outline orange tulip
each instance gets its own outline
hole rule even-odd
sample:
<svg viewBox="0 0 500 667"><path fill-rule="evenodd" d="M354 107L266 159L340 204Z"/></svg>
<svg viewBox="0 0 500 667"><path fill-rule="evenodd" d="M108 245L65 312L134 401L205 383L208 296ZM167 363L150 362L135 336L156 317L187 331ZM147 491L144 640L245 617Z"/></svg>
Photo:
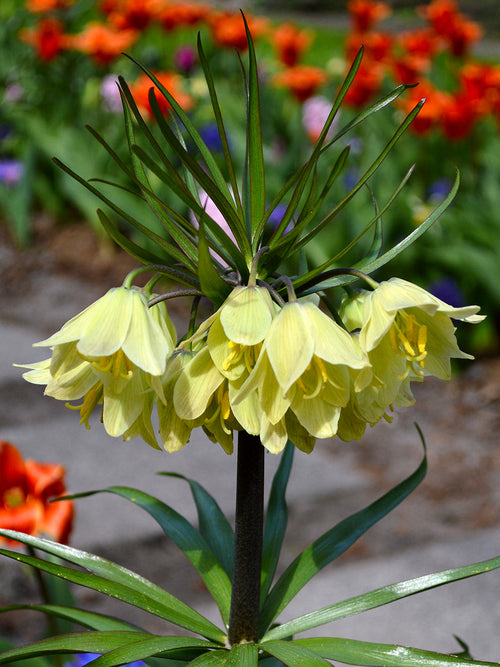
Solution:
<svg viewBox="0 0 500 667"><path fill-rule="evenodd" d="M167 89L178 103L184 110L188 110L192 108L194 102L192 97L186 93L182 91L181 86L182 79L178 74L171 72L154 72L155 75L163 86ZM150 78L145 74L141 74L134 84L130 84L130 90L139 109L151 118L154 116L149 102L149 91L154 85ZM155 88L156 96L160 109L164 115L168 114L171 107L166 98Z"/></svg>
<svg viewBox="0 0 500 667"><path fill-rule="evenodd" d="M322 69L311 66L297 65L277 74L273 78L273 82L277 87L286 87L299 102L303 102L315 94L318 88L326 83L327 78L326 74Z"/></svg>
<svg viewBox="0 0 500 667"><path fill-rule="evenodd" d="M209 5L197 2L192 2L188 1L182 2L177 2L167 3L158 13L157 18L166 30L170 31L183 26L192 26L200 22L207 20L211 11Z"/></svg>
<svg viewBox="0 0 500 667"><path fill-rule="evenodd" d="M361 64L351 85L344 98L344 103L348 106L359 108L365 105L379 90L382 83L383 75L383 66L379 63L364 59Z"/></svg>
<svg viewBox="0 0 500 667"><path fill-rule="evenodd" d="M138 35L137 31L131 29L118 31L100 23L91 23L78 35L72 36L71 43L72 48L88 54L99 65L107 66L125 50L133 44Z"/></svg>
<svg viewBox="0 0 500 667"><path fill-rule="evenodd" d="M59 542L67 543L71 531L74 511L72 501L61 501L52 504L50 500L65 494L64 467L57 464L36 462L32 460L24 460L19 451L11 444L5 441L0 441L0 528L16 530L32 535L45 535ZM13 545L12 541L0 538L0 542L5 541Z"/></svg>
<svg viewBox="0 0 500 667"><path fill-rule="evenodd" d="M117 29L122 30L132 29L135 30L144 30L155 19L162 6L161 0L119 0L112 4L104 5L109 22Z"/></svg>
<svg viewBox="0 0 500 667"><path fill-rule="evenodd" d="M239 14L233 14L229 12L220 12L212 15L210 19L210 24L214 43L218 46L228 48L234 48L241 52L247 50L247 40L245 28L242 16ZM254 40L264 33L267 29L269 22L265 19L251 16L247 14L245 16L249 30Z"/></svg>
<svg viewBox="0 0 500 667"><path fill-rule="evenodd" d="M65 9L67 7L72 4L72 0L27 0L26 4L26 8L29 12L36 13L43 13L61 9Z"/></svg>

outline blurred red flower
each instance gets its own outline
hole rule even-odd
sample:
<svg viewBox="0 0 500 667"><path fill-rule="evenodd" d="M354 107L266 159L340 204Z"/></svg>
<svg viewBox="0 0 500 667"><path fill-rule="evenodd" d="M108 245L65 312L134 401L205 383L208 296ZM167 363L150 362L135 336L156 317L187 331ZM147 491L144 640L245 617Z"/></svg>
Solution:
<svg viewBox="0 0 500 667"><path fill-rule="evenodd" d="M71 531L74 512L72 500L51 503L50 500L65 494L63 465L49 463L41 463L30 460L25 460L15 446L5 441L0 441L0 528L15 530L32 535L45 535L59 542L67 543ZM11 541L0 538L0 542L5 541L11 544L16 544Z"/></svg>
<svg viewBox="0 0 500 667"><path fill-rule="evenodd" d="M168 114L171 108L170 104L154 85L151 79L145 74L141 74L138 79L134 83L130 85L130 89L135 101L141 112L145 113L151 118L153 118L153 113L149 101L149 90L154 87L159 107L164 115ZM154 74L160 82L169 92L183 109L187 110L191 109L194 103L193 98L182 90L181 86L182 82L182 78L177 73L171 72L154 72Z"/></svg>
<svg viewBox="0 0 500 667"><path fill-rule="evenodd" d="M344 98L344 103L348 106L359 108L369 101L380 89L382 83L384 71L383 66L379 63L364 59L361 64L351 85Z"/></svg>
<svg viewBox="0 0 500 667"><path fill-rule="evenodd" d="M96 23L90 23L86 27L79 35L72 36L70 43L71 47L87 54L99 65L107 66L125 50L131 46L138 36L138 32L132 29L122 30L116 30L104 24Z"/></svg>
<svg viewBox="0 0 500 667"><path fill-rule="evenodd" d="M45 62L49 62L55 59L70 43L69 36L64 33L64 25L58 20L54 18L44 18L39 22L35 28L31 29L26 28L21 30L18 37L24 42L29 44L34 47L39 58Z"/></svg>
<svg viewBox="0 0 500 667"><path fill-rule="evenodd" d="M326 73L321 69L317 67L300 65L296 65L276 74L272 80L277 87L286 87L299 102L303 102L315 94L319 87L325 84L327 79Z"/></svg>
<svg viewBox="0 0 500 667"><path fill-rule="evenodd" d="M272 36L272 41L276 50L278 59L284 66L291 67L297 64L303 52L310 46L312 39L310 32L305 30L300 30L294 25L290 23L283 23L276 28Z"/></svg>
<svg viewBox="0 0 500 667"><path fill-rule="evenodd" d="M440 124L444 109L449 105L449 94L443 92L437 89L428 82L424 82L415 88L411 89L409 96L398 103L405 113L409 113L421 99L425 98L425 103L410 125L410 129L417 134L423 134L427 133Z"/></svg>
<svg viewBox="0 0 500 667"><path fill-rule="evenodd" d="M347 37L346 44L346 53L349 61L354 60L361 46L363 46L365 59L373 62L380 63L389 59L391 55L391 50L395 39L389 34L381 32L368 31L363 33L357 32L353 32Z"/></svg>
<svg viewBox="0 0 500 667"><path fill-rule="evenodd" d="M120 30L132 29L137 30L144 30L156 18L159 11L163 5L162 0L115 0L115 2L103 5L109 21L114 27Z"/></svg>
<svg viewBox="0 0 500 667"><path fill-rule="evenodd" d="M351 0L347 4L347 8L353 22L354 32L364 32L370 30L376 24L391 14L391 7L385 2L376 2L372 0Z"/></svg>

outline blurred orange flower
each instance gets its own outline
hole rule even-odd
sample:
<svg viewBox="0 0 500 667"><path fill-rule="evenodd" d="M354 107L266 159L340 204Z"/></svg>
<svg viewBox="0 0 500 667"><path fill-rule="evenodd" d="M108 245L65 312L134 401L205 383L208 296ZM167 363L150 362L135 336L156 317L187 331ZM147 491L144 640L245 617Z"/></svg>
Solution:
<svg viewBox="0 0 500 667"><path fill-rule="evenodd" d="M164 115L168 114L171 107L167 100L154 85L151 79L145 74L141 74L138 79L134 83L130 85L130 89L136 103L140 110L145 113L151 118L153 118L153 113L149 101L149 90L154 87L159 107ZM187 110L191 109L194 103L193 98L181 89L182 78L177 74L173 72L154 72L154 74L160 82L169 92L183 109Z"/></svg>
<svg viewBox="0 0 500 667"><path fill-rule="evenodd" d="M184 2L171 2L166 4L158 13L157 17L160 22L167 31L173 30L179 27L186 26L192 26L202 21L207 20L211 13L211 9L209 5L202 3L187 0Z"/></svg>
<svg viewBox="0 0 500 667"><path fill-rule="evenodd" d="M5 441L0 441L0 528L15 530L32 535L45 535L59 542L67 543L71 531L74 511L72 501L63 501L51 503L50 500L65 494L63 465L36 462L32 460L24 460L17 448ZM7 541L0 537L0 542Z"/></svg>
<svg viewBox="0 0 500 667"><path fill-rule="evenodd" d="M439 47L439 41L433 30L429 28L424 28L411 31L406 31L400 34L397 39L397 44L409 54L417 56L430 57L438 51Z"/></svg>
<svg viewBox="0 0 500 667"><path fill-rule="evenodd" d="M60 9L64 9L72 4L73 0L26 0L26 8L29 12L36 13L41 13L48 12Z"/></svg>
<svg viewBox="0 0 500 667"><path fill-rule="evenodd" d="M441 126L445 135L448 139L455 140L462 139L469 135L474 125L480 114L481 103L476 99L460 94L447 96L442 107L441 116Z"/></svg>
<svg viewBox="0 0 500 667"><path fill-rule="evenodd" d="M137 31L131 29L119 31L111 28L104 24L96 23L90 23L86 27L79 35L72 36L71 41L71 47L88 54L97 64L105 66L109 64L134 43L138 35Z"/></svg>
<svg viewBox="0 0 500 667"><path fill-rule="evenodd" d="M385 2L376 2L372 0L351 0L347 4L347 9L352 19L355 32L364 32L370 30L376 24L391 14L391 7Z"/></svg>
<svg viewBox="0 0 500 667"><path fill-rule="evenodd" d="M392 70L395 82L410 85L418 83L421 77L430 67L431 62L429 58L418 54L407 54L395 59L392 64Z"/></svg>
<svg viewBox="0 0 500 667"><path fill-rule="evenodd" d="M70 40L69 36L64 33L64 25L58 20L54 18L44 18L39 22L35 28L31 29L26 28L21 30L18 37L24 42L29 44L34 47L39 58L45 62L49 62L55 59L63 50L69 46Z"/></svg>
<svg viewBox="0 0 500 667"><path fill-rule="evenodd" d="M447 40L452 54L456 57L461 57L468 53L472 45L482 37L483 32L480 26L475 22L456 16L447 36Z"/></svg>
<svg viewBox="0 0 500 667"><path fill-rule="evenodd" d="M214 43L218 46L228 48L235 48L239 51L243 51L247 49L247 41L244 23L241 15L228 12L216 12L210 18L210 26ZM268 28L269 23L268 20L260 17L252 17L251 15L245 14L249 30L254 40L264 33Z"/></svg>
<svg viewBox="0 0 500 667"><path fill-rule="evenodd" d="M272 80L277 87L286 87L299 102L303 102L315 94L319 87L325 84L327 80L327 75L323 70L317 67L300 65L297 65L275 75Z"/></svg>
<svg viewBox="0 0 500 667"><path fill-rule="evenodd" d="M312 41L312 37L310 32L305 30L300 30L294 25L290 23L283 23L276 28L272 36L272 41L275 47L279 61L287 67L291 67L297 64L302 54L310 45Z"/></svg>

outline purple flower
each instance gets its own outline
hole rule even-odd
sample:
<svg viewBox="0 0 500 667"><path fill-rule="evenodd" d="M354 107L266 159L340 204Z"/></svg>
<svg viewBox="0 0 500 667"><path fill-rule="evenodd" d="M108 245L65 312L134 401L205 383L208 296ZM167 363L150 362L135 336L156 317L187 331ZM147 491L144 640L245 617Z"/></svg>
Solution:
<svg viewBox="0 0 500 667"><path fill-rule="evenodd" d="M462 307L465 303L464 297L457 283L451 277L446 277L435 280L428 286L428 291L436 297L453 307L457 308Z"/></svg>
<svg viewBox="0 0 500 667"><path fill-rule="evenodd" d="M222 145L220 137L216 123L208 123L200 128L200 135L206 145L211 152L222 152Z"/></svg>
<svg viewBox="0 0 500 667"><path fill-rule="evenodd" d="M195 50L190 46L186 45L178 48L175 52L173 58L175 66L181 73L185 74L189 74L193 70L197 63L197 55Z"/></svg>
<svg viewBox="0 0 500 667"><path fill-rule="evenodd" d="M0 182L1 182L8 186L14 186L18 184L22 177L24 171L22 163L13 159L0 159Z"/></svg>
<svg viewBox="0 0 500 667"><path fill-rule="evenodd" d="M445 198L451 189L452 185L451 180L444 178L435 181L429 186L427 194L430 199L436 199L440 200Z"/></svg>
<svg viewBox="0 0 500 667"><path fill-rule="evenodd" d="M74 659L69 662L64 663L64 667L83 667L93 660L101 657L100 654L90 653L85 653L74 656ZM145 667L145 663L142 661L136 661L128 664L127 663L127 667Z"/></svg>
<svg viewBox="0 0 500 667"><path fill-rule="evenodd" d="M116 75L112 74L104 76L101 83L100 93L105 110L114 113L120 113L122 110L122 105L120 93L118 88Z"/></svg>

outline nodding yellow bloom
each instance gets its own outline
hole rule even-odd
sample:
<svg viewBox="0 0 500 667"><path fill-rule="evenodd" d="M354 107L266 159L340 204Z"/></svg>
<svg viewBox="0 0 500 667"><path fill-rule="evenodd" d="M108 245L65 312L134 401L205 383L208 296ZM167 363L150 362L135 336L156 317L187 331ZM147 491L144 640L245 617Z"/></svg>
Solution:
<svg viewBox="0 0 500 667"><path fill-rule="evenodd" d="M338 436L345 440L359 439L368 424L373 424L384 418L391 420L387 412L393 405L408 406L415 402L411 390L411 382L422 381L425 376L434 376L441 379L449 379L451 373L450 358L473 358L458 348L452 319L473 323L481 322L483 317L476 314L479 308L475 306L453 308L417 286L401 279L393 278L382 283L372 291L362 290L355 296L344 301L340 310L341 316L347 328L353 332L353 339L368 358L372 371L371 381L357 391L352 391L349 403L343 410L339 424Z"/></svg>
<svg viewBox="0 0 500 667"><path fill-rule="evenodd" d="M156 443L149 424L154 394L164 401L160 380L165 370L167 359L175 347L175 331L163 303L148 308L147 302L150 297L141 290L122 286L110 290L102 297L68 322L56 333L35 345L52 348L52 357L42 362L25 366L29 369L24 378L38 384L46 384L45 394L60 400L70 401L83 399L79 406L68 406L80 411L81 423L89 424L89 419L96 406L102 405L102 418L106 431L112 436L124 435L126 439L142 434L149 444Z"/></svg>
<svg viewBox="0 0 500 667"><path fill-rule="evenodd" d="M450 358L473 358L458 348L452 319L476 324L485 318L477 314L479 306L468 306L455 309L416 285L402 279L394 278L382 283L372 291L363 291L357 298L362 300L361 322L350 320L348 308L343 310L347 314L346 325L349 329L360 328L359 341L361 348L368 353L372 364L377 356L383 356L387 365L392 356L398 356L399 362L393 362L393 381L426 376L434 376L441 379L449 379L451 374Z"/></svg>
<svg viewBox="0 0 500 667"><path fill-rule="evenodd" d="M269 433L273 432L273 442L285 445L289 428L300 434L301 429L313 439L332 437L336 434L341 408L348 403L350 392L350 372L356 373L369 366L368 361L355 346L350 335L325 314L311 300L288 302L276 315L265 339L257 362L251 374L234 397L233 405L257 392L261 409L265 416L261 435L264 445ZM311 439L302 437L303 448L309 452L312 448ZM279 451L279 447L275 444L270 451Z"/></svg>

